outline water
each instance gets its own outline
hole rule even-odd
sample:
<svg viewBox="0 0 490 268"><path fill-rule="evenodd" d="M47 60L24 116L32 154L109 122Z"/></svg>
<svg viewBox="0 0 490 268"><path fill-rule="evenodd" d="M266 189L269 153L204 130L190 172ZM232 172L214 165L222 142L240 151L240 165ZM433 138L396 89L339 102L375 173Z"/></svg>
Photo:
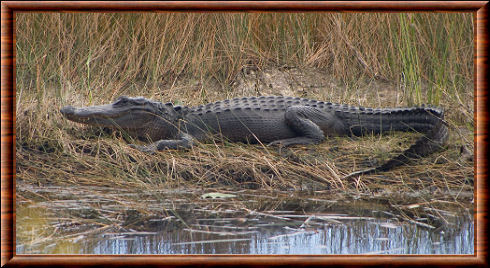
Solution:
<svg viewBox="0 0 490 268"><path fill-rule="evenodd" d="M244 236L215 236L204 234L194 234L182 231L170 232L162 232L154 235L134 236L128 236L124 238L117 238L106 236L99 239L82 241L82 253L107 254L473 254L474 234L472 221L465 222L459 231L452 233L433 233L415 226L404 224L397 227L382 227L383 221L351 221L341 225L333 225L313 230L288 230L284 229L268 230L261 230L255 234Z"/></svg>
<svg viewBox="0 0 490 268"><path fill-rule="evenodd" d="M269 201L260 200L256 195L250 202L243 200L239 203L226 200L194 200L188 199L191 192L165 192L164 196L172 201L173 209L162 210L166 203L152 195L153 201L137 195L141 203L132 203L120 197L131 195L120 191L112 192L120 198L113 201L112 193L102 190L104 198L95 199L97 189L93 188L75 195L65 187L62 189L42 189L48 192L51 199L39 202L17 202L17 254L474 254L474 224L471 210L453 212L444 210L434 213L434 208L422 207L409 221L391 212L378 202L352 201L340 202L328 200L308 199L303 197L282 199L269 196ZM143 206L152 213L143 214L133 207ZM442 220L430 219L436 214L444 216ZM411 207L404 212L408 214L415 208ZM263 209L274 206L273 210Z"/></svg>

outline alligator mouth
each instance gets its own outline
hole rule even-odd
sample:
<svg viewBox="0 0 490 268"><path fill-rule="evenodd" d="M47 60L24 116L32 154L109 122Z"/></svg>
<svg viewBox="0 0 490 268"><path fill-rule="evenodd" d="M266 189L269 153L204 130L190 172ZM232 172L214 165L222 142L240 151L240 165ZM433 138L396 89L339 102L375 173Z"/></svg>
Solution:
<svg viewBox="0 0 490 268"><path fill-rule="evenodd" d="M110 104L108 105L93 106L85 108L77 108L70 106L63 107L60 111L63 116L68 119L75 122L105 127L109 127L117 125L121 126L128 125L133 125L135 120L138 113L143 113L147 114L151 112L146 109L142 108L120 109L115 108Z"/></svg>
<svg viewBox="0 0 490 268"><path fill-rule="evenodd" d="M117 111L106 109L102 109L104 108L96 106L89 108L76 108L71 106L67 106L63 108L60 111L64 116L70 119L85 118L115 118L122 115L124 111Z"/></svg>

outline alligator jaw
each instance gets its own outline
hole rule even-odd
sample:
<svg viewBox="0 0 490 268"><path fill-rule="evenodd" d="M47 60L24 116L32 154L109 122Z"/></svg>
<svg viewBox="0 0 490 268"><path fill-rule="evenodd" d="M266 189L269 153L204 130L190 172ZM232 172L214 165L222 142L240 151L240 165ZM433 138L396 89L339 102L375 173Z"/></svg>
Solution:
<svg viewBox="0 0 490 268"><path fill-rule="evenodd" d="M91 106L89 107L77 108L70 106L63 107L60 111L63 116L69 120L76 122L94 126L124 128L135 128L139 124L146 123L148 119L140 117L138 112L142 112L148 115L148 112L141 109L123 109L112 107L114 106L110 104L108 105Z"/></svg>

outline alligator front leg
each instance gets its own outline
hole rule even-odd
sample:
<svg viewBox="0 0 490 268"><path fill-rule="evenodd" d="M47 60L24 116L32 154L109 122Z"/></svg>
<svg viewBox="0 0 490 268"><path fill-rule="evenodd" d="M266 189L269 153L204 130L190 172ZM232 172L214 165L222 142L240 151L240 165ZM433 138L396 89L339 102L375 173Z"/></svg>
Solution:
<svg viewBox="0 0 490 268"><path fill-rule="evenodd" d="M128 145L131 147L147 153L155 153L156 151L160 151L168 149L174 149L191 148L194 143L193 139L190 135L186 134L182 134L180 138L182 139L174 140L160 140L153 143L149 145L143 146L132 144Z"/></svg>
<svg viewBox="0 0 490 268"><path fill-rule="evenodd" d="M285 113L285 119L287 124L294 132L298 134L297 137L273 141L268 145L278 145L287 146L299 144L315 144L319 143L323 141L325 136L324 133L317 124L312 121L312 119L327 120L328 114L313 107L303 106L292 106L288 107Z"/></svg>

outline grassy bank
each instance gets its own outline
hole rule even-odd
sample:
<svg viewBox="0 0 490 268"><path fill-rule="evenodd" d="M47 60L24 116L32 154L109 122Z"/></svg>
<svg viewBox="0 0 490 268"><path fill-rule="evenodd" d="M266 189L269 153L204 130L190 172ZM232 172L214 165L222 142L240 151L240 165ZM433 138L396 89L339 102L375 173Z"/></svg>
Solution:
<svg viewBox="0 0 490 268"><path fill-rule="evenodd" d="M473 30L471 14L205 14L198 13L180 14L17 14L17 87L33 90L55 89L57 97L63 99L70 91L76 91L92 102L95 94L105 100L123 93L149 94L161 91L162 84L173 82L177 77L191 76L200 82L216 80L221 88L213 90L231 90L230 85L240 71L247 67L264 68L271 65L278 66L312 67L323 69L343 83L351 84L362 78L373 79L385 79L401 86L408 92L407 102L419 103L428 101L437 104L444 91L450 94L462 93L473 80ZM422 88L429 89L428 95L421 95Z"/></svg>
<svg viewBox="0 0 490 268"><path fill-rule="evenodd" d="M473 27L471 14L147 14L53 14L18 14L16 26L17 86L17 117L16 134L17 180L32 184L79 184L144 189L176 187L190 185L202 187L221 187L225 185L257 189L334 190L360 192L390 192L430 189L435 193L456 192L472 188L473 163L459 153L462 147L473 153ZM144 96L155 100L181 102L193 105L241 95L279 94L285 87L293 95L367 106L405 106L424 102L444 106L452 133L448 150L392 171L351 181L342 181L340 177L353 171L382 162L408 147L416 138L410 134L376 136L359 139L339 138L330 140L317 146L298 147L282 150L254 145L220 143L199 145L188 151L167 151L150 156L127 147L129 140L119 133L89 128L64 120L59 113L59 108L66 105L76 106L106 103L121 95ZM284 84L271 85L284 77Z"/></svg>

